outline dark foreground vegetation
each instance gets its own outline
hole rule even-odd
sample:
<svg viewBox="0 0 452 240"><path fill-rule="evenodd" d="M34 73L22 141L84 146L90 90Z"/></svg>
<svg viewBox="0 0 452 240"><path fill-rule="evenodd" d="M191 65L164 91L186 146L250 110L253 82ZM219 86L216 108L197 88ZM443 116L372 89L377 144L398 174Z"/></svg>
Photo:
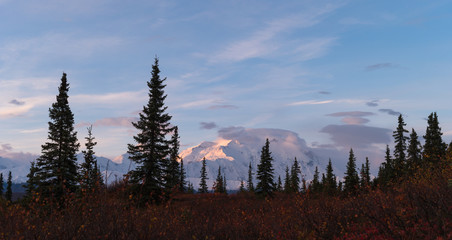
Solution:
<svg viewBox="0 0 452 240"><path fill-rule="evenodd" d="M246 192L231 195L221 194L175 194L166 202L160 205L152 204L139 206L135 200L129 199L123 186L119 185L97 194L87 194L83 197L70 197L66 199L64 207L50 201L42 199L37 195L27 204L10 204L3 201L0 206L0 239L7 239L452 239L452 187L447 185L452 176L450 162L443 162L444 169L420 169L415 175L392 187L371 189L366 189L354 196L301 193L276 193L273 198L261 198L254 194Z"/></svg>
<svg viewBox="0 0 452 240"><path fill-rule="evenodd" d="M303 178L296 157L291 168L287 167L283 185L281 178L275 179L269 140L264 144L256 173L249 164L247 188L242 180L239 194L226 195L226 178L219 169L212 193L208 193L205 158L200 172L201 182L197 194L193 194L195 186L186 182L183 160L179 158L179 142L178 127L170 124L171 116L166 113L163 79L159 77L158 59L155 60L149 85L149 103L145 105L138 121L132 124L139 132L134 138L134 143L128 145L129 158L137 164L137 168L125 174L123 182L110 186L105 186L94 155L95 139L92 134L92 127L88 128L84 153L85 162L79 166L76 162L76 153L80 148L74 128L74 117L68 103L69 84L64 73L56 100L49 110L49 136L42 148L42 155L31 164L24 197L16 202L12 197L11 171L9 172L5 192L3 196L3 176L0 175L0 239L452 239L452 143L448 145L443 142L436 112L430 115L422 147L413 128L408 138L403 115L399 115L397 128L393 133L395 146L392 156L388 145L385 160L379 168L378 176L371 180L368 158L358 174L355 155L351 148L343 181L337 182L330 160L322 178L317 167L311 182ZM256 174L256 188L253 183Z"/></svg>

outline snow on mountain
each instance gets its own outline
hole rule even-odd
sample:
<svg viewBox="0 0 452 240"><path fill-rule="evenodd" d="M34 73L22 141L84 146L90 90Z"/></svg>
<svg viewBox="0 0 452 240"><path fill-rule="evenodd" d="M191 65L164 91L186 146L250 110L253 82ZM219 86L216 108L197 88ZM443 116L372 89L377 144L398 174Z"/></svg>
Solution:
<svg viewBox="0 0 452 240"><path fill-rule="evenodd" d="M267 138L270 140L270 151L272 152L275 181L280 176L283 180L285 176L285 170L287 166L291 167L296 157L301 166L302 176L307 180L312 179L315 167L319 166L319 171L323 171L326 167L327 161L317 156L312 149L307 146L305 141L299 137L296 133L286 130L276 129L251 129L239 127L232 127L223 129L219 131L219 139L214 142L203 142L197 146L182 151L180 155L184 160L188 179L196 188L199 184L201 161L205 157L207 161L206 168L209 180L207 182L209 187L211 188L218 172L219 167L226 176L228 189L237 189L243 179L245 183L248 178L248 167L251 162L254 174L256 173L258 162L259 164L261 150L264 145Z"/></svg>
<svg viewBox="0 0 452 240"><path fill-rule="evenodd" d="M305 141L298 136L298 134L291 131L279 129L253 129L238 127L231 127L219 130L219 138L214 142L203 142L200 144L182 151L180 155L183 159L188 181L197 189L199 185L201 165L201 161L205 157L207 161L206 169L208 178L207 183L209 188L211 189L218 172L218 168L221 168L222 174L226 176L228 189L238 189L241 181L247 182L248 176L248 167L251 162L254 175L254 182L256 185L256 178L257 166L260 160L260 154L267 138L270 140L270 150L273 158L274 176L276 181L279 175L284 180L286 167L291 167L296 157L300 164L302 175L306 180L311 180L316 166L318 166L320 172L324 172L328 160L328 156L334 155L334 152L329 152L327 157L316 149L308 147ZM97 157L98 165L103 175L103 179L110 183L122 179L127 172L136 168L135 163L130 160L127 153L118 157L113 161L104 157ZM0 157L0 170L6 178L9 171L12 171L13 182L18 183L26 182L30 166L30 161L18 161ZM80 165L84 160L83 154L79 153L76 159ZM336 175L341 175L339 171L333 166Z"/></svg>

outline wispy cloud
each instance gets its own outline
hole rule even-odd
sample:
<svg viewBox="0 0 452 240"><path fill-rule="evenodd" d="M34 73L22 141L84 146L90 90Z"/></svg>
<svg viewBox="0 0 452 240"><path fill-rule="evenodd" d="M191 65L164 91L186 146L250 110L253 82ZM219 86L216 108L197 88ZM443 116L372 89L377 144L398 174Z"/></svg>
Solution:
<svg viewBox="0 0 452 240"><path fill-rule="evenodd" d="M358 117L371 116L376 114L371 112L354 111L350 111L348 112L339 112L328 114L327 115L327 116L338 117Z"/></svg>
<svg viewBox="0 0 452 240"><path fill-rule="evenodd" d="M320 91L317 93L324 95L329 95L332 93L328 91Z"/></svg>
<svg viewBox="0 0 452 240"><path fill-rule="evenodd" d="M224 104L226 105L213 105L208 107L209 110L226 109L237 109L238 107L234 105Z"/></svg>
<svg viewBox="0 0 452 240"><path fill-rule="evenodd" d="M366 105L370 107L377 107L379 104L379 100L373 100L366 103Z"/></svg>
<svg viewBox="0 0 452 240"><path fill-rule="evenodd" d="M208 130L213 129L218 127L216 123L214 122L200 122L200 129L204 129Z"/></svg>
<svg viewBox="0 0 452 240"><path fill-rule="evenodd" d="M301 61L305 61L313 59L318 58L325 55L327 51L332 45L336 40L338 38L318 38L320 39L315 39L305 43L303 43L296 48L295 51L298 56L297 58Z"/></svg>
<svg viewBox="0 0 452 240"><path fill-rule="evenodd" d="M329 134L331 139L337 147L338 146L348 148L368 148L373 144L390 143L390 133L393 132L389 129L359 125L328 125L320 130L321 133L325 133Z"/></svg>
<svg viewBox="0 0 452 240"><path fill-rule="evenodd" d="M129 102L127 103L134 102L141 102L145 103L144 100L146 100L146 90L142 90L138 91L131 91L111 93L97 94L81 94L75 95L70 97L71 101L76 104L115 104Z"/></svg>
<svg viewBox="0 0 452 240"><path fill-rule="evenodd" d="M314 100L306 100L308 101L304 101L294 102L287 105L291 106L308 105L315 105L322 104L326 104L334 102L334 100L326 100L322 101Z"/></svg>
<svg viewBox="0 0 452 240"><path fill-rule="evenodd" d="M370 121L369 119L363 117L375 115L375 113L370 112L354 111L350 111L348 112L339 112L328 114L327 115L327 116L338 117L344 117L340 120L344 123L350 125L361 125L369 122Z"/></svg>
<svg viewBox="0 0 452 240"><path fill-rule="evenodd" d="M367 71L371 71L387 68L395 68L399 66L397 64L389 63L377 63L379 64L375 64L367 66L366 66L365 70Z"/></svg>
<svg viewBox="0 0 452 240"><path fill-rule="evenodd" d="M11 100L9 103L15 105L20 106L25 104L25 102L24 101L20 101L16 99Z"/></svg>
<svg viewBox="0 0 452 240"><path fill-rule="evenodd" d="M390 115L397 116L401 115L401 113L393 110L391 109L379 109L378 111L389 114Z"/></svg>
<svg viewBox="0 0 452 240"><path fill-rule="evenodd" d="M307 28L315 25L320 21L320 17L325 14L332 11L339 6L329 4L324 7L315 9L311 9L300 15L296 15L274 20L261 29L254 32L247 38L240 40L228 45L221 51L211 57L209 62L232 62L241 61L247 59L265 56L278 50L283 45L279 40L280 44L276 44L273 40L283 33L294 29ZM303 58L307 60L324 53L324 46L329 44L335 39L317 39L316 41L312 41L301 45L297 51L302 53Z"/></svg>

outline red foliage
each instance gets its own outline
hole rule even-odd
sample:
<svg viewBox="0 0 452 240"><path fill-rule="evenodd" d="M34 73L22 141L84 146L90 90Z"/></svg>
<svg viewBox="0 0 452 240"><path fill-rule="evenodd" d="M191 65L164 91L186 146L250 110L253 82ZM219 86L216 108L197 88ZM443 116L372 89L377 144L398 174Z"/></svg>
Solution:
<svg viewBox="0 0 452 240"><path fill-rule="evenodd" d="M24 205L0 202L0 239L452 239L452 188L446 184L452 177L451 167L449 165L440 170L421 170L417 175L385 191L379 189L371 190L354 197L348 197L320 195L316 196L293 194L277 194L273 199L262 199L246 192L235 195L213 194L177 194L164 204L156 205L138 206L124 195L125 191L119 187L113 191L67 199L65 207L59 207L55 204L45 202L37 196L30 202Z"/></svg>

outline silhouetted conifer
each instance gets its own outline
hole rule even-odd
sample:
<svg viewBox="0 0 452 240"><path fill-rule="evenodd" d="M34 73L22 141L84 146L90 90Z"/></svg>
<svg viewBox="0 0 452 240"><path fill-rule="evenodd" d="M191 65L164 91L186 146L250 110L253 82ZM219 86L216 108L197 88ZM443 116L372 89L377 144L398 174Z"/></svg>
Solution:
<svg viewBox="0 0 452 240"><path fill-rule="evenodd" d="M428 125L426 130L426 134L424 135L425 143L423 149L423 158L424 162L431 163L435 163L439 162L441 158L445 155L446 145L442 140L442 134L441 129L439 126L438 118L436 112L429 114L428 121Z"/></svg>
<svg viewBox="0 0 452 240"><path fill-rule="evenodd" d="M214 181L213 189L215 193L224 193L224 190L223 177L221 173L221 169L220 165L218 169L218 173L215 183Z"/></svg>
<svg viewBox="0 0 452 240"><path fill-rule="evenodd" d="M344 191L347 193L351 194L355 193L359 186L359 177L356 168L356 159L352 149L351 148L349 155L349 159L347 163L345 175L344 180Z"/></svg>
<svg viewBox="0 0 452 240"><path fill-rule="evenodd" d="M407 150L407 170L408 174L412 174L415 170L417 168L420 166L422 160L421 145L418 139L418 135L413 128L409 139L409 144Z"/></svg>
<svg viewBox="0 0 452 240"><path fill-rule="evenodd" d="M287 194L288 193L292 192L291 181L289 170L289 168L290 167L286 166L285 175L284 186L284 190Z"/></svg>
<svg viewBox="0 0 452 240"><path fill-rule="evenodd" d="M326 178L324 186L324 191L329 195L333 195L336 191L337 185L336 181L336 177L334 173L333 174L333 169L331 161L331 159L329 159L329 162L326 168Z"/></svg>
<svg viewBox="0 0 452 240"><path fill-rule="evenodd" d="M247 190L250 192L254 192L253 175L251 161L249 164L248 175Z"/></svg>
<svg viewBox="0 0 452 240"><path fill-rule="evenodd" d="M0 198L3 196L4 186L3 187L4 183L3 173L0 173Z"/></svg>
<svg viewBox="0 0 452 240"><path fill-rule="evenodd" d="M318 167L316 166L314 174L313 179L310 185L311 192L316 193L320 192L321 190L321 183L320 183Z"/></svg>
<svg viewBox="0 0 452 240"><path fill-rule="evenodd" d="M89 136L85 137L86 141L85 145L87 149L82 151L84 155L84 161L81 165L80 170L80 181L81 189L86 191L90 191L95 189L100 186L98 182L102 180L100 176L99 171L97 168L97 161L94 155L95 153L93 149L97 142L94 141L95 138L92 135L92 126L87 128Z"/></svg>
<svg viewBox="0 0 452 240"><path fill-rule="evenodd" d="M264 196L271 196L275 189L274 178L273 174L274 170L272 161L273 161L270 150L270 144L268 139L266 139L266 142L261 151L261 155L260 162L257 167L257 176L258 182L256 188L256 192Z"/></svg>
<svg viewBox="0 0 452 240"><path fill-rule="evenodd" d="M7 183L5 195L5 199L8 201L11 201L12 199L12 174L10 170L8 175L7 182Z"/></svg>
<svg viewBox="0 0 452 240"><path fill-rule="evenodd" d="M75 192L78 184L77 160L76 155L80 145L77 141L77 132L74 131L74 116L69 106L68 98L69 84L66 77L66 73L63 74L59 88L59 93L56 97L56 101L49 110L50 121L48 123L49 127L48 134L48 141L42 146L41 155L36 161L34 179L37 186L36 190L41 193L44 197L48 197L52 196L62 201L62 197L67 193Z"/></svg>
<svg viewBox="0 0 452 240"><path fill-rule="evenodd" d="M295 156L294 162L291 168L290 179L290 187L292 188L292 192L299 192L300 181L299 174L301 174L301 169L296 157Z"/></svg>
<svg viewBox="0 0 452 240"><path fill-rule="evenodd" d="M164 92L166 78L160 79L159 59L155 57L155 61L152 67L151 78L147 83L149 90L148 94L149 98L147 105L144 106L142 111L139 115L139 121L131 123L138 131L137 135L133 137L136 144L128 144L128 148L129 158L137 164L136 170L129 171L130 181L134 191L138 192L141 196L141 200L145 201L152 200L157 202L161 200L164 184L163 179L164 171L163 166L168 159L170 151L170 141L166 140L166 135L174 130L170 125L171 116L165 112L167 108L164 103L167 96Z"/></svg>
<svg viewBox="0 0 452 240"><path fill-rule="evenodd" d="M180 159L180 172L179 177L180 175L179 186L179 191L184 192L187 190L186 187L186 175L183 162L183 159Z"/></svg>
<svg viewBox="0 0 452 240"><path fill-rule="evenodd" d="M277 185L276 189L279 193L280 192L284 191L282 184L282 182L280 176L278 176L278 180L277 183L276 187Z"/></svg>
<svg viewBox="0 0 452 240"><path fill-rule="evenodd" d="M169 160L165 170L165 188L167 192L171 191L173 188L178 187L180 186L181 172L181 170L179 162L179 149L180 145L179 138L178 129L177 125L174 129L172 137L170 142L171 146Z"/></svg>
<svg viewBox="0 0 452 240"><path fill-rule="evenodd" d="M201 174L200 179L200 183L198 191L200 193L207 193L208 191L208 189L206 181L208 178L207 179L206 164L206 160L207 159L203 158L202 163L202 167L200 172Z"/></svg>
<svg viewBox="0 0 452 240"><path fill-rule="evenodd" d="M408 138L403 134L408 133L408 130L404 129L404 126L406 126L406 124L403 119L402 115L400 114L398 118L398 124L397 128L393 133L394 140L395 144L394 149L394 177L397 178L401 177L405 171L406 160L406 156L405 152L407 148L406 140L407 142Z"/></svg>

